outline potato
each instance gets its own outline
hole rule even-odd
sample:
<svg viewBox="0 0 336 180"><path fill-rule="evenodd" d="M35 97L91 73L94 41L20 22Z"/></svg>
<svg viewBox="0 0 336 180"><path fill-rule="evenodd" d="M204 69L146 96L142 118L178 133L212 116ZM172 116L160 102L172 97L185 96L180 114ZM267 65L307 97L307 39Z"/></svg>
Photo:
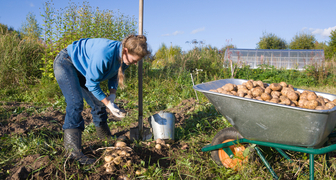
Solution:
<svg viewBox="0 0 336 180"><path fill-rule="evenodd" d="M160 144L156 144L155 147L156 149L161 150L162 146Z"/></svg>
<svg viewBox="0 0 336 180"><path fill-rule="evenodd" d="M245 88L240 88L242 89L238 89L237 93L243 92L243 93L247 94L249 90Z"/></svg>
<svg viewBox="0 0 336 180"><path fill-rule="evenodd" d="M291 101L296 105L294 106L298 106L298 101Z"/></svg>
<svg viewBox="0 0 336 180"><path fill-rule="evenodd" d="M135 174L137 175L141 175L142 174L140 170L136 170Z"/></svg>
<svg viewBox="0 0 336 180"><path fill-rule="evenodd" d="M289 98L285 97L287 96L282 95L278 98L282 101Z"/></svg>
<svg viewBox="0 0 336 180"><path fill-rule="evenodd" d="M240 85L236 85L231 83L226 84L220 88L209 90L215 92L247 98L259 100L286 105L304 108L320 110L329 109L333 109L336 105L336 98L332 101L322 96L318 96L314 91L305 90L302 92L295 90L293 85L284 82L267 84L259 80L255 81L251 79L245 82ZM155 147L160 149L163 147Z"/></svg>
<svg viewBox="0 0 336 180"><path fill-rule="evenodd" d="M132 161L131 160L127 160L126 164L127 166L131 166L132 165Z"/></svg>
<svg viewBox="0 0 336 180"><path fill-rule="evenodd" d="M316 99L319 103L318 107L319 106L325 106L326 103L325 102L323 97L319 97Z"/></svg>
<svg viewBox="0 0 336 180"><path fill-rule="evenodd" d="M327 110L327 107L323 106L318 106L314 109L317 110Z"/></svg>
<svg viewBox="0 0 336 180"><path fill-rule="evenodd" d="M290 105L292 102L287 98L281 98L283 99L280 98L281 101L280 104ZM281 97L283 97L282 95Z"/></svg>
<svg viewBox="0 0 336 180"><path fill-rule="evenodd" d="M272 83L272 85L271 83L269 87L274 91L280 91L282 89L282 85L281 87L278 83Z"/></svg>
<svg viewBox="0 0 336 180"><path fill-rule="evenodd" d="M226 92L225 94L230 95L234 95L230 92Z"/></svg>
<svg viewBox="0 0 336 180"><path fill-rule="evenodd" d="M129 178L125 175L120 175L122 176L118 176L116 180L129 180Z"/></svg>
<svg viewBox="0 0 336 180"><path fill-rule="evenodd" d="M275 96L280 97L281 96L281 92L277 91L272 91L271 94L271 96Z"/></svg>
<svg viewBox="0 0 336 180"><path fill-rule="evenodd" d="M156 144L165 144L165 141L159 138L157 139L156 140Z"/></svg>
<svg viewBox="0 0 336 180"><path fill-rule="evenodd" d="M250 89L254 88L253 82L251 81L247 81L246 84L247 89L252 90Z"/></svg>
<svg viewBox="0 0 336 180"><path fill-rule="evenodd" d="M307 101L304 105L305 108L310 109L315 109L318 105L319 104L318 101L317 101L315 99Z"/></svg>
<svg viewBox="0 0 336 180"><path fill-rule="evenodd" d="M335 107L335 104L330 102L326 104L326 107L329 109L331 109Z"/></svg>
<svg viewBox="0 0 336 180"><path fill-rule="evenodd" d="M226 92L223 88L219 88L216 90L220 93L222 93Z"/></svg>
<svg viewBox="0 0 336 180"><path fill-rule="evenodd" d="M258 87L254 88L250 91L252 91L252 96L254 97L261 96L261 95L264 91L261 87Z"/></svg>
<svg viewBox="0 0 336 180"><path fill-rule="evenodd" d="M122 157L126 156L127 152L123 150L124 151L120 151L119 154L121 157Z"/></svg>
<svg viewBox="0 0 336 180"><path fill-rule="evenodd" d="M335 99L331 102L334 102L336 105L336 99Z"/></svg>
<svg viewBox="0 0 336 180"><path fill-rule="evenodd" d="M266 93L262 93L261 95L261 99L265 101L267 100L271 100L272 98L270 94Z"/></svg>
<svg viewBox="0 0 336 180"><path fill-rule="evenodd" d="M266 87L264 92L268 94L271 94L272 90L270 87Z"/></svg>
<svg viewBox="0 0 336 180"><path fill-rule="evenodd" d="M109 163L110 162L114 159L113 158L111 155L106 155L104 158L105 162Z"/></svg>
<svg viewBox="0 0 336 180"><path fill-rule="evenodd" d="M237 90L242 89L246 89L246 86L244 85L237 85Z"/></svg>
<svg viewBox="0 0 336 180"><path fill-rule="evenodd" d="M126 146L126 143L121 141L117 141L119 142L116 142L115 147L120 147L121 148Z"/></svg>
<svg viewBox="0 0 336 180"><path fill-rule="evenodd" d="M295 90L285 87L283 89L282 87L281 94L287 96L287 93L290 92L295 92L293 91Z"/></svg>
<svg viewBox="0 0 336 180"><path fill-rule="evenodd" d="M317 99L317 96L315 92L309 92L307 96L307 98L310 102L310 100L314 100Z"/></svg>
<svg viewBox="0 0 336 180"><path fill-rule="evenodd" d="M113 163L117 165L118 165L122 162L122 158L119 156L117 156L117 157L113 159Z"/></svg>
<svg viewBox="0 0 336 180"><path fill-rule="evenodd" d="M275 103L279 103L281 101L277 98L274 98L269 101L270 102Z"/></svg>
<svg viewBox="0 0 336 180"><path fill-rule="evenodd" d="M287 95L286 95L290 100L295 101L298 99L298 95L293 91L287 91Z"/></svg>
<svg viewBox="0 0 336 180"><path fill-rule="evenodd" d="M298 91L294 91L300 98L301 93Z"/></svg>
<svg viewBox="0 0 336 180"><path fill-rule="evenodd" d="M258 96L254 99L261 100L262 102L263 98L262 100L261 96Z"/></svg>
<svg viewBox="0 0 336 180"><path fill-rule="evenodd" d="M252 80L253 86L256 87L258 85L257 82Z"/></svg>
<svg viewBox="0 0 336 180"><path fill-rule="evenodd" d="M235 91L231 91L231 94L235 96L237 96L237 92Z"/></svg>
<svg viewBox="0 0 336 180"><path fill-rule="evenodd" d="M252 96L250 95L246 95L245 98L249 98L252 99Z"/></svg>
<svg viewBox="0 0 336 180"><path fill-rule="evenodd" d="M256 84L261 87L264 88L264 83L263 82L259 80L260 81L256 81Z"/></svg>
<svg viewBox="0 0 336 180"><path fill-rule="evenodd" d="M109 172L107 173L112 172L113 172L113 168L111 167L106 167L106 172Z"/></svg>
<svg viewBox="0 0 336 180"><path fill-rule="evenodd" d="M298 102L298 106L302 108L305 108L304 105L307 101L308 103L308 100L306 99L300 99Z"/></svg>
<svg viewBox="0 0 336 180"><path fill-rule="evenodd" d="M225 84L222 88L227 91L232 91L236 90L236 88L237 86L233 84L229 83L227 84Z"/></svg>
<svg viewBox="0 0 336 180"><path fill-rule="evenodd" d="M300 95L300 97L298 98L303 99L309 99L307 98L308 96L308 92L307 91L303 91Z"/></svg>
<svg viewBox="0 0 336 180"><path fill-rule="evenodd" d="M287 87L287 83L285 82L280 82L279 85L281 85L283 87Z"/></svg>

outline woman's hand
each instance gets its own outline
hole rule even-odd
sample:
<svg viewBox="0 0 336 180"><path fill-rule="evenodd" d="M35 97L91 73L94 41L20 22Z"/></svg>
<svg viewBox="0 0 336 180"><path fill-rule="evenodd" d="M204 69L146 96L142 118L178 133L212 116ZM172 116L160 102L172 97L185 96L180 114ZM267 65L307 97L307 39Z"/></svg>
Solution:
<svg viewBox="0 0 336 180"><path fill-rule="evenodd" d="M124 112L120 111L120 110L117 105L115 105L114 101L116 97L115 93L112 93L112 94L102 100L102 101L109 109L113 115L120 118L124 118L126 114Z"/></svg>

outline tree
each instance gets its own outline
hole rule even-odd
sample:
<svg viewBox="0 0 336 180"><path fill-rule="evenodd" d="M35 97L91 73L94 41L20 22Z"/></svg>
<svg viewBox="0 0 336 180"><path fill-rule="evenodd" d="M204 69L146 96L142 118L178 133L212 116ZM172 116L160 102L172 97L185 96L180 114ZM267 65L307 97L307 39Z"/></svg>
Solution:
<svg viewBox="0 0 336 180"><path fill-rule="evenodd" d="M30 12L29 12L26 17L26 21L22 23L21 28L21 34L23 38L26 38L39 39L40 36L42 31L42 28L39 27L39 24L38 24L34 14Z"/></svg>
<svg viewBox="0 0 336 180"><path fill-rule="evenodd" d="M289 48L292 49L313 49L315 48L315 44L316 40L315 36L309 33L297 33L292 39L291 43L289 44Z"/></svg>
<svg viewBox="0 0 336 180"><path fill-rule="evenodd" d="M287 49L287 44L285 40L280 38L274 34L270 33L268 33L264 32L262 37L261 37L259 42L257 44L257 49Z"/></svg>
<svg viewBox="0 0 336 180"><path fill-rule="evenodd" d="M332 31L331 30L330 40L328 44L329 45L326 52L324 53L326 53L326 57L328 58L332 58L336 56L336 29Z"/></svg>

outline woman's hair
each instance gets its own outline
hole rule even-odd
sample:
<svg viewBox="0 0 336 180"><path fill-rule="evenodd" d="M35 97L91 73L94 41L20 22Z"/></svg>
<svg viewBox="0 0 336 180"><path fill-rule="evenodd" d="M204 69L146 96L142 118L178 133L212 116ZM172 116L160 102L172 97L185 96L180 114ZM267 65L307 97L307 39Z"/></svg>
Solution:
<svg viewBox="0 0 336 180"><path fill-rule="evenodd" d="M136 55L140 57L140 60L144 57L149 54L149 52L147 48L147 40L145 36L143 35L129 35L129 36L125 38L122 42L122 50L123 52L125 47L126 48L128 49L128 53L132 55ZM118 71L118 83L121 88L124 88L124 74L122 68L123 60L121 56L121 64Z"/></svg>

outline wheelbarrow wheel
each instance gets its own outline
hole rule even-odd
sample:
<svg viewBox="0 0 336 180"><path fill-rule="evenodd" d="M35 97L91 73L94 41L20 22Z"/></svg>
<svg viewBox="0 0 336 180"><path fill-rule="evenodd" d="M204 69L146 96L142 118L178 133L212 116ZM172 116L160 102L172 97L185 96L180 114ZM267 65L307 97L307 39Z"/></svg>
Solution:
<svg viewBox="0 0 336 180"><path fill-rule="evenodd" d="M217 165L221 166L225 166L226 168L230 168L236 170L238 170L238 168L243 166L243 163L248 161L248 157L243 157L243 153L245 149L244 145L240 144L236 144L229 147L233 153L234 154L234 158L230 158L228 154L222 149L214 150L211 152L211 156L214 161L215 161ZM232 141L239 139L242 139L243 137L235 128L231 127L223 129L217 133L213 139L211 144L214 145L220 144Z"/></svg>

